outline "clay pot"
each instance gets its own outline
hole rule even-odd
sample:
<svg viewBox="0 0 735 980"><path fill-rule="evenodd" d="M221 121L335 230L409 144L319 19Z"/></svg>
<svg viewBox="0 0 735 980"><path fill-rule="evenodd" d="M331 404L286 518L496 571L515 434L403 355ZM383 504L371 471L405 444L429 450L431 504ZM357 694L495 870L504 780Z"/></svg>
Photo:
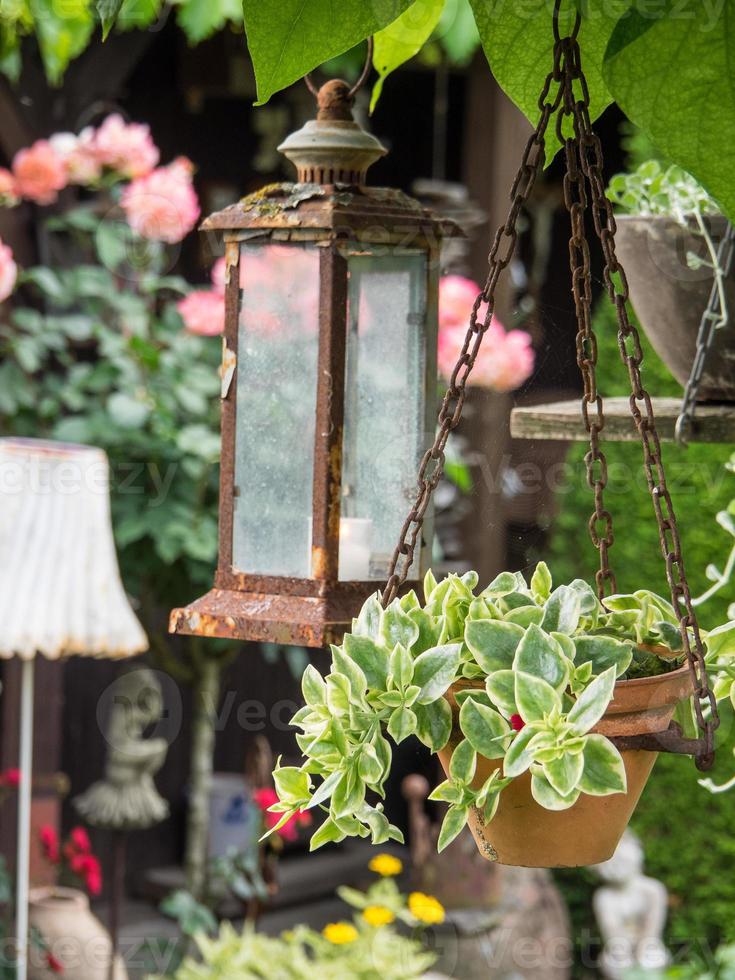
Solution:
<svg viewBox="0 0 735 980"><path fill-rule="evenodd" d="M43 938L47 949L64 968L64 976L78 980L108 980L111 945L109 934L90 910L88 897L82 891L56 886L32 888L29 903L29 918L31 927L37 929ZM30 948L28 980L47 980L51 975L43 952ZM112 980L127 980L128 975L122 960L118 956Z"/></svg>
<svg viewBox="0 0 735 980"><path fill-rule="evenodd" d="M686 230L669 217L618 216L616 241L618 257L626 272L632 305L641 324L653 347L680 384L685 385L691 372L700 320L708 302L713 280L712 271L706 268L690 269L686 254L691 253L709 259L702 237ZM708 357L698 395L699 401L735 401L735 315L727 326L717 330ZM710 234L717 249L726 229L725 217L707 218ZM725 284L729 309L735 312L735 263Z"/></svg>
<svg viewBox="0 0 735 980"><path fill-rule="evenodd" d="M468 823L481 854L489 860L508 865L531 867L578 867L601 863L612 856L630 820L656 760L657 752L625 749L622 754L627 776L628 792L598 797L583 794L570 809L562 811L549 811L537 804L531 794L531 775L527 772L518 777L501 793L498 811L492 821L486 824L478 812L471 813ZM630 735L663 731L669 726L677 704L691 695L693 690L688 665L667 674L616 683L612 704L593 731L609 736ZM453 749L463 737L458 725L458 710L454 695L457 690L479 685L459 682L446 695L453 712L455 728L448 744L438 755L446 773ZM474 785L478 788L503 761L479 757Z"/></svg>

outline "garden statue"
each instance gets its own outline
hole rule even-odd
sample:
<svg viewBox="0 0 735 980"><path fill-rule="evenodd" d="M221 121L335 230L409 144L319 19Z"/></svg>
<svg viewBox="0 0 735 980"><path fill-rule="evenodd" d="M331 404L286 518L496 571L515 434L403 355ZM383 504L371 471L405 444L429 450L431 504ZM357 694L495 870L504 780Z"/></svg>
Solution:
<svg viewBox="0 0 735 980"><path fill-rule="evenodd" d="M605 884L596 891L593 898L593 907L604 945L603 951L598 964L603 976L616 980L627 975L629 971L639 967L648 970L659 970L669 962L670 956L662 940L667 908L667 891L663 883L643 874L643 852L638 838L630 831L626 831L611 859L593 867Z"/></svg>
<svg viewBox="0 0 735 980"><path fill-rule="evenodd" d="M161 687L154 673L147 668L138 667L124 674L117 683L107 734L109 747L104 778L93 785L74 801L75 808L91 826L122 831L146 829L164 820L168 814L168 805L155 788L153 776L162 768L169 744L162 738L144 739L143 730L161 719L163 711Z"/></svg>

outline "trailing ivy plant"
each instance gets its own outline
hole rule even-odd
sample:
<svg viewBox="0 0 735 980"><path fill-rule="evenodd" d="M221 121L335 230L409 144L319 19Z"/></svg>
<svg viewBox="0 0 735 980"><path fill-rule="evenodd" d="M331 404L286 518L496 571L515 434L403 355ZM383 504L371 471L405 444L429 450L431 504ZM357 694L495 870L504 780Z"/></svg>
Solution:
<svg viewBox="0 0 735 980"><path fill-rule="evenodd" d="M331 670L324 679L311 664L305 671L302 686L305 703L292 720L305 761L301 767L278 767L274 774L279 801L270 808L286 821L298 810L319 807L328 815L312 837L311 849L354 835L371 838L374 843L401 839L401 832L390 824L379 801L392 763L389 737L397 744L414 734L434 752L444 749L452 737L453 715L448 694L457 702L459 732L455 732L447 780L435 789L431 798L449 804L439 837L440 851L462 831L472 807L482 812L486 823L494 817L503 789L514 779L530 771L533 798L549 810L566 810L583 794L600 796L626 791L626 777L622 758L611 740L593 730L610 704L616 682L677 670L684 662L677 617L671 603L647 590L606 598L604 607L586 581L578 580L554 588L549 570L542 561L528 584L520 573L504 572L477 594L478 574L450 575L438 584L430 571L424 582L424 605L413 590L383 609L377 594L368 599L340 646L332 646ZM722 679L731 675L735 659L735 621L703 635L719 696L733 695ZM481 785L476 778L478 756L500 763Z"/></svg>

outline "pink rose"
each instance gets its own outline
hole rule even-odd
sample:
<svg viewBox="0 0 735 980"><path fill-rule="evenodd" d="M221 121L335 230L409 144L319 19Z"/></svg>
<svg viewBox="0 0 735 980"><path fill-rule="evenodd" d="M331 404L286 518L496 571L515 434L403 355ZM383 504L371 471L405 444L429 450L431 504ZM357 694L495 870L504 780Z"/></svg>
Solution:
<svg viewBox="0 0 735 980"><path fill-rule="evenodd" d="M62 158L47 140L38 140L30 147L19 151L13 159L12 168L18 194L39 204L46 205L52 203L57 199L58 192L67 185L66 167Z"/></svg>
<svg viewBox="0 0 735 980"><path fill-rule="evenodd" d="M14 260L11 248L0 241L0 302L2 302L10 296L14 289L17 277L17 266Z"/></svg>
<svg viewBox="0 0 735 980"><path fill-rule="evenodd" d="M14 203L18 198L16 183L14 176L7 168L0 168L0 200L4 203Z"/></svg>
<svg viewBox="0 0 735 980"><path fill-rule="evenodd" d="M531 338L525 331L517 330L506 331L497 319L493 318L483 340L467 384L504 392L516 390L533 372L535 356L531 345ZM438 366L440 374L449 381L463 346L474 302L481 288L471 280L458 276L447 276L440 279L439 292ZM488 307L484 302L478 309L478 322L482 322Z"/></svg>
<svg viewBox="0 0 735 980"><path fill-rule="evenodd" d="M162 241L172 244L180 241L195 225L200 213L198 200L192 184L192 164L184 158L179 158L169 165L159 168L144 176L133 180L123 191L121 203L131 227L143 238Z"/></svg>
<svg viewBox="0 0 735 980"><path fill-rule="evenodd" d="M224 296L213 290L194 290L177 303L177 309L183 320L187 330L191 333L203 336L215 336L224 332L225 311Z"/></svg>
<svg viewBox="0 0 735 980"><path fill-rule="evenodd" d="M112 114L106 118L94 135L94 150L99 163L127 177L134 178L142 177L150 173L158 163L160 154L151 137L149 126L144 124L126 123L120 114Z"/></svg>
<svg viewBox="0 0 735 980"><path fill-rule="evenodd" d="M87 127L78 136L69 132L65 132L54 134L49 141L51 145L63 162L66 169L68 183L79 185L86 185L95 183L101 175L101 165L97 157L95 149L95 132L91 127Z"/></svg>

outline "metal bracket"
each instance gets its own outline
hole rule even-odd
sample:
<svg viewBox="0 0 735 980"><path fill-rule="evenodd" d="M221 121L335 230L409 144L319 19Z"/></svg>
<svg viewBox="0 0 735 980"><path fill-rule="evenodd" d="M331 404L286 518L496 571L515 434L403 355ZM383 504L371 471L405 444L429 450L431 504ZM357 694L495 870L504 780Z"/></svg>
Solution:
<svg viewBox="0 0 735 980"><path fill-rule="evenodd" d="M704 771L711 769L714 761L714 753L708 751L705 739L700 737L695 739L685 737L680 726L676 722L672 722L667 730L656 733L649 733L627 736L614 736L609 738L619 750L639 750L675 754L692 755L699 770Z"/></svg>

